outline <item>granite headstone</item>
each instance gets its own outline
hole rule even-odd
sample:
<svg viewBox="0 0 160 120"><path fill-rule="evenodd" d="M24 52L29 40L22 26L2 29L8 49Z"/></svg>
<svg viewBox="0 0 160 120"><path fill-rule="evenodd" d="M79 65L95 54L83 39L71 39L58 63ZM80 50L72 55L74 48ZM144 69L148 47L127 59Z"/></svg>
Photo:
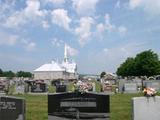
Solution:
<svg viewBox="0 0 160 120"><path fill-rule="evenodd" d="M137 88L137 84L135 83L125 83L124 86L124 92L127 93L136 93L138 91Z"/></svg>
<svg viewBox="0 0 160 120"><path fill-rule="evenodd" d="M56 92L66 92L67 90L67 86L65 85L57 85L56 88Z"/></svg>
<svg viewBox="0 0 160 120"><path fill-rule="evenodd" d="M48 120L65 120L74 119L79 120L83 119L88 120L109 120L110 106L110 102L109 95L105 94L88 93L72 92L66 92L68 93L63 93L49 94L48 97Z"/></svg>
<svg viewBox="0 0 160 120"><path fill-rule="evenodd" d="M31 92L46 92L46 84L42 83L37 83L39 84L35 84L31 86Z"/></svg>
<svg viewBox="0 0 160 120"><path fill-rule="evenodd" d="M118 86L119 92L124 92L124 85L126 81L125 79L120 79L118 82Z"/></svg>
<svg viewBox="0 0 160 120"><path fill-rule="evenodd" d="M1 96L0 99L0 120L25 120L25 100L21 98L13 97L9 97Z"/></svg>
<svg viewBox="0 0 160 120"><path fill-rule="evenodd" d="M152 80L150 81L144 81L144 83L143 83L145 87L149 87L153 88L157 91L160 91L160 81L156 80Z"/></svg>

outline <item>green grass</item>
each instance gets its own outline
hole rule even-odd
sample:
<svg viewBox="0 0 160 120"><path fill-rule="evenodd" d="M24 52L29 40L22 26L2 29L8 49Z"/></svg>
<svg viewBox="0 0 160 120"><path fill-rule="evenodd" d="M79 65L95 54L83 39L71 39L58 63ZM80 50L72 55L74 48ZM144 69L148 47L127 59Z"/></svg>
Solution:
<svg viewBox="0 0 160 120"><path fill-rule="evenodd" d="M25 98L26 102L26 120L48 120L48 116L47 111L48 111L47 108L48 110L47 99L47 95L16 95L16 96Z"/></svg>
<svg viewBox="0 0 160 120"><path fill-rule="evenodd" d="M110 100L110 106L111 112L110 114L111 120L131 120L132 107L131 100L133 97L142 96L142 94L117 94L115 95L111 95ZM48 120L47 113L47 95L16 95L16 96L25 98L26 102L26 120Z"/></svg>
<svg viewBox="0 0 160 120"><path fill-rule="evenodd" d="M132 116L132 104L131 102L133 101L131 101L133 97L143 96L141 95L143 94L117 94L115 95L111 95L110 100L110 105L111 115L110 113L111 120L131 120Z"/></svg>

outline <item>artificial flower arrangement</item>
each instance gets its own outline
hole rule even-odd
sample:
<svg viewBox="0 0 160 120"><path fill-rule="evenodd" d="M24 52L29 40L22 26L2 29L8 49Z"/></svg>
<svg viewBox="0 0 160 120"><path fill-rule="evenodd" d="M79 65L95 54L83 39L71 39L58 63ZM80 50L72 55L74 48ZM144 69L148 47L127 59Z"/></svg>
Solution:
<svg viewBox="0 0 160 120"><path fill-rule="evenodd" d="M153 88L149 87L145 87L143 91L144 95L144 96L148 97L152 97L156 95L157 91Z"/></svg>
<svg viewBox="0 0 160 120"><path fill-rule="evenodd" d="M81 93L90 91L93 87L91 83L87 82L78 81L75 85L76 89L80 92L81 92Z"/></svg>

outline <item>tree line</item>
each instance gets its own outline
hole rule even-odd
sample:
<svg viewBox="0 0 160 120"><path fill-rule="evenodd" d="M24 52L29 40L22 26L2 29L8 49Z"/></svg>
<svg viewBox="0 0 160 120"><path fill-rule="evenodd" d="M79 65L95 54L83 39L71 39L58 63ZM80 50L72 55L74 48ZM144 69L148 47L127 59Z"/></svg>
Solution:
<svg viewBox="0 0 160 120"><path fill-rule="evenodd" d="M125 77L126 76L147 76L147 77L156 75L160 75L160 61L157 53L156 53L151 50L148 50L144 51L136 55L136 57L130 57L125 60L126 61L122 63L118 68L116 74L117 72L117 75Z"/></svg>
<svg viewBox="0 0 160 120"><path fill-rule="evenodd" d="M20 71L16 72L16 73L10 70L8 71L3 71L1 68L0 71L0 77L6 77L10 79L14 77L25 77L23 78L27 77L31 78L32 77L32 73L30 72Z"/></svg>

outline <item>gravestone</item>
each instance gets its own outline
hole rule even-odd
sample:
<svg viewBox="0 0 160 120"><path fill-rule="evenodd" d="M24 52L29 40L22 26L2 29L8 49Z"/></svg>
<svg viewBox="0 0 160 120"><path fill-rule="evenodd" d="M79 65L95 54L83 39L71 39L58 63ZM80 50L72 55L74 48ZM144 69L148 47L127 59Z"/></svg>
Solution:
<svg viewBox="0 0 160 120"><path fill-rule="evenodd" d="M15 90L16 88L16 93L19 94L24 94L25 90L25 86L23 85L20 85L16 86Z"/></svg>
<svg viewBox="0 0 160 120"><path fill-rule="evenodd" d="M95 82L92 82L92 88L93 86L92 91L95 92L96 92L96 86Z"/></svg>
<svg viewBox="0 0 160 120"><path fill-rule="evenodd" d="M140 88L142 85L142 80L140 79L133 79L133 83L134 81Z"/></svg>
<svg viewBox="0 0 160 120"><path fill-rule="evenodd" d="M15 97L7 97L3 96L3 98L1 95L0 100L0 120L25 120L25 103L24 99L19 98Z"/></svg>
<svg viewBox="0 0 160 120"><path fill-rule="evenodd" d="M5 90L5 85L1 84L0 85L0 92L4 92Z"/></svg>
<svg viewBox="0 0 160 120"><path fill-rule="evenodd" d="M6 88L7 90L8 84L6 81L1 81L0 79L0 93L3 92L5 92Z"/></svg>
<svg viewBox="0 0 160 120"><path fill-rule="evenodd" d="M37 83L31 86L31 92L46 92L46 84L44 83Z"/></svg>
<svg viewBox="0 0 160 120"><path fill-rule="evenodd" d="M153 81L144 81L144 83L143 83L145 87L149 87L153 88L157 91L160 91L160 81L156 80L151 80Z"/></svg>
<svg viewBox="0 0 160 120"><path fill-rule="evenodd" d="M124 85L126 81L125 79L120 79L118 82L118 86L119 92L124 92Z"/></svg>
<svg viewBox="0 0 160 120"><path fill-rule="evenodd" d="M137 84L135 83L125 83L124 86L124 92L127 93L134 93L138 92L137 88Z"/></svg>
<svg viewBox="0 0 160 120"><path fill-rule="evenodd" d="M56 92L67 92L67 86L65 85L57 85L56 88Z"/></svg>
<svg viewBox="0 0 160 120"><path fill-rule="evenodd" d="M48 120L71 120L69 119L79 120L83 119L88 120L109 120L110 106L110 102L109 95L105 94L88 93L72 92L67 92L69 93L64 93L48 94Z"/></svg>
<svg viewBox="0 0 160 120"><path fill-rule="evenodd" d="M111 94L112 90L112 85L108 84L105 84L104 82L103 87L103 92L110 92Z"/></svg>
<svg viewBox="0 0 160 120"><path fill-rule="evenodd" d="M133 113L132 113L133 115L132 116L133 120L160 120L160 96L156 96L154 97L136 97L132 99L133 105Z"/></svg>

